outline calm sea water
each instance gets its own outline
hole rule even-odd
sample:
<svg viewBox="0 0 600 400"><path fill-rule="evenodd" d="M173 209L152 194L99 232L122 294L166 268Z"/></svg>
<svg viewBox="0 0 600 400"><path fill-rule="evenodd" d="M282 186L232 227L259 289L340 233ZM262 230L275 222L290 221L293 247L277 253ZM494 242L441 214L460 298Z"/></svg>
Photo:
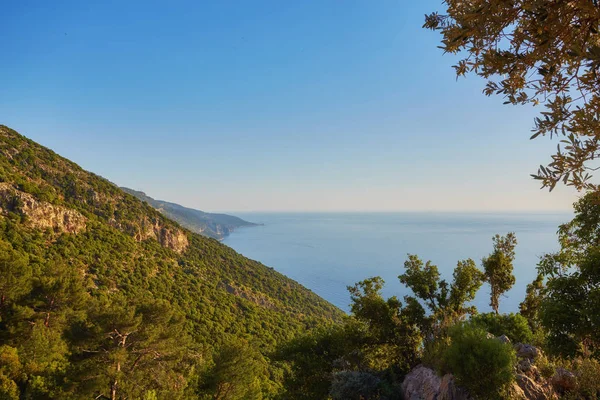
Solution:
<svg viewBox="0 0 600 400"><path fill-rule="evenodd" d="M572 214L469 214L447 213L236 213L248 221L264 223L264 226L239 229L224 240L224 243L244 255L271 267L293 279L342 309L348 311L350 300L346 287L368 277L381 276L386 282L384 296L396 295L400 298L411 292L398 282L397 276L403 273L407 253L417 254L424 260L430 260L437 265L442 275L450 281L457 260L472 258L481 267L481 259L492 251L492 238L495 233L504 234L511 231L516 233L518 242L515 264L516 285L501 301L501 312L517 311L525 293L526 285L536 277L536 263L542 254L559 249L555 235L559 224L570 220ZM489 310L489 288L485 283L474 302L481 312Z"/></svg>

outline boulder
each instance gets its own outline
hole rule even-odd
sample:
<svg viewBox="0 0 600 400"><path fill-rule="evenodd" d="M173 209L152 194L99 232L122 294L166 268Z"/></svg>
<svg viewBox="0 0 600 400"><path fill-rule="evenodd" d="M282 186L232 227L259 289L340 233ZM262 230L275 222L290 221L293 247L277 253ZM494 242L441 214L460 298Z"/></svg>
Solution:
<svg viewBox="0 0 600 400"><path fill-rule="evenodd" d="M525 375L532 379L536 382L542 382L543 379L539 370L534 364L533 360L527 358L523 358L518 361L517 366L517 372Z"/></svg>
<svg viewBox="0 0 600 400"><path fill-rule="evenodd" d="M521 358L527 358L532 360L541 355L541 350L540 350L536 347L531 345L519 343L517 343L514 347L518 357Z"/></svg>
<svg viewBox="0 0 600 400"><path fill-rule="evenodd" d="M510 386L510 387L508 391L508 398L512 400L527 400L525 394L521 388L520 388L516 382Z"/></svg>
<svg viewBox="0 0 600 400"><path fill-rule="evenodd" d="M552 389L549 385L545 384L538 383L528 376L523 374L517 374L516 378L516 382L518 386L522 391L524 395L527 400L543 400L556 399L556 395L554 393Z"/></svg>
<svg viewBox="0 0 600 400"><path fill-rule="evenodd" d="M402 389L405 400L437 400L440 389L441 381L440 377L431 369L424 366L418 366L409 373L405 378L402 384Z"/></svg>
<svg viewBox="0 0 600 400"><path fill-rule="evenodd" d="M496 339L503 343L507 343L510 344L511 342L509 338L505 335L504 334L502 335L497 337Z"/></svg>
<svg viewBox="0 0 600 400"><path fill-rule="evenodd" d="M423 366L419 366L414 369L406 376L402 385L402 389L405 400L470 400L471 398L465 390L457 386L454 378L452 374L446 374L442 379L431 369Z"/></svg>
<svg viewBox="0 0 600 400"><path fill-rule="evenodd" d="M562 393L573 389L576 387L577 381L576 376L571 372L561 367L558 367L554 375L551 379L552 384L556 390Z"/></svg>
<svg viewBox="0 0 600 400"><path fill-rule="evenodd" d="M521 373L527 374L534 366L532 360L528 358L523 358L518 361L517 366L517 371Z"/></svg>

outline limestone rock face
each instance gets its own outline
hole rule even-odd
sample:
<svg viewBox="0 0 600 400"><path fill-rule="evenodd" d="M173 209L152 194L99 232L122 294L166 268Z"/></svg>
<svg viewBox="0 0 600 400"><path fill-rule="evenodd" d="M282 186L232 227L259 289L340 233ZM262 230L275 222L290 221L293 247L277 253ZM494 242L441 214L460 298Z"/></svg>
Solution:
<svg viewBox="0 0 600 400"><path fill-rule="evenodd" d="M516 382L514 383L513 383L509 389L508 393L508 397L512 400L527 400L527 398L524 392L519 386Z"/></svg>
<svg viewBox="0 0 600 400"><path fill-rule="evenodd" d="M172 227L168 227L159 219L153 219L145 218L139 222L139 225L127 227L123 227L117 224L112 224L117 228L125 231L132 235L137 241L143 241L149 239L157 240L162 246L179 253L183 252L189 244L187 236L182 230Z"/></svg>
<svg viewBox="0 0 600 400"><path fill-rule="evenodd" d="M67 233L77 233L85 229L87 220L82 214L77 211L64 207L37 200L31 194L15 189L10 183L0 183L0 215L13 211L21 214L26 217L26 223L31 226L38 229L53 229L51 230Z"/></svg>
<svg viewBox="0 0 600 400"><path fill-rule="evenodd" d="M433 370L424 366L418 366L409 373L405 378L402 384L402 388L405 400L437 400L441 384L441 380Z"/></svg>
<svg viewBox="0 0 600 400"><path fill-rule="evenodd" d="M407 375L402 385L404 399L409 400L469 400L470 398L465 390L456 385L454 378L450 373L441 378L431 369L424 366L418 366Z"/></svg>
<svg viewBox="0 0 600 400"><path fill-rule="evenodd" d="M522 374L517 374L516 378L516 382L519 388L521 388L524 394L526 399L531 400L544 400L553 399L557 398L552 389L547 383L543 382L536 382L531 378L526 375Z"/></svg>

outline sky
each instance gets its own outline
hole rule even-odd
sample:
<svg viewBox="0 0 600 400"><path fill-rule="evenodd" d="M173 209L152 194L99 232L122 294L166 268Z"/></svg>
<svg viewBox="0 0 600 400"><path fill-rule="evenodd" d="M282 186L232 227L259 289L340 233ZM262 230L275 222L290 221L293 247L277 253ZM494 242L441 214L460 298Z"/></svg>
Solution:
<svg viewBox="0 0 600 400"><path fill-rule="evenodd" d="M561 187L549 194L528 176L548 161L557 144L546 138L529 140L534 117L541 109L503 105L503 98L483 96L484 82L475 76L457 80L451 67L456 58L439 50L439 34L422 29L425 13L442 9L441 0L283 1L128 1L9 1L0 3L0 122L117 184L143 191L153 197L208 211L569 211L577 193Z"/></svg>

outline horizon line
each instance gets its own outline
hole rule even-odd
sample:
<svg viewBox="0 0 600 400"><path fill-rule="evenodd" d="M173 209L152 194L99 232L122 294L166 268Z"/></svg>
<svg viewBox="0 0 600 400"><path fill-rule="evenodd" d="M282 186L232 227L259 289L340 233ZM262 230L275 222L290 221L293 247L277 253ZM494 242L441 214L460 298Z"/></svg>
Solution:
<svg viewBox="0 0 600 400"><path fill-rule="evenodd" d="M386 213L441 213L456 214L460 213L477 214L507 214L511 213L520 214L524 213L537 214L563 214L572 213L574 209L556 209L540 210L526 209L512 210L508 209L500 210L440 210L402 209L395 210L224 210L212 211L204 210L204 212L213 213L229 214L244 213L296 213L300 214L305 213Z"/></svg>

